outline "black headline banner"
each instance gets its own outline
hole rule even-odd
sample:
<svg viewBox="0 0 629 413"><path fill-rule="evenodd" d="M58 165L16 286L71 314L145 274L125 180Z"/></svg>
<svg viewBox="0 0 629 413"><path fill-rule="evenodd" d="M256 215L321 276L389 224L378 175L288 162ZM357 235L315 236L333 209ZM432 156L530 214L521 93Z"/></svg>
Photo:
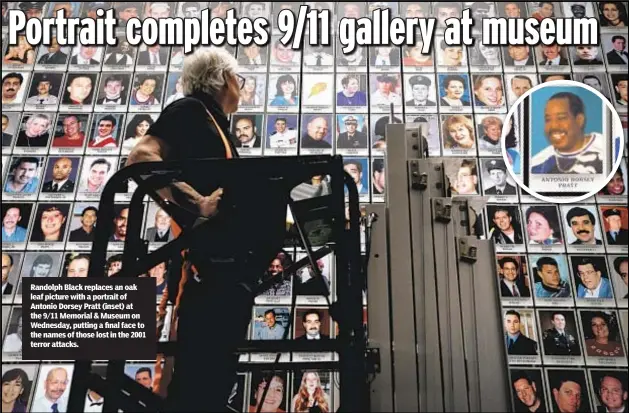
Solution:
<svg viewBox="0 0 629 413"><path fill-rule="evenodd" d="M118 279L102 278L95 279L83 278L47 279L26 277L23 281L23 335L22 358L26 360L152 360L156 354L155 280L151 278Z"/></svg>

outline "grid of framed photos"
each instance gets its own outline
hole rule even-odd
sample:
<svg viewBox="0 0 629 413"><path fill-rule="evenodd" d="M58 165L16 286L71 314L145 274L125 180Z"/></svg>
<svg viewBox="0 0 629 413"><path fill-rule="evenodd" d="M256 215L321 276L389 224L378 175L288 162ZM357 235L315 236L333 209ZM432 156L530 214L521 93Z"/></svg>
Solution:
<svg viewBox="0 0 629 413"><path fill-rule="evenodd" d="M129 45L121 32L117 47L60 47L55 39L50 45L30 46L22 38L18 46L6 45L6 9L22 8L30 19L51 15L63 7L68 15L94 16L96 8L115 8L122 27L130 17L196 17L208 6L214 17L224 17L227 10L234 7L239 16L271 18L271 40L267 46L224 46L236 57L245 80L239 111L231 117L231 131L242 156L287 156L301 154L342 154L348 171L355 179L362 203L383 202L386 191L384 156L386 152L385 124L392 122L420 123L431 157L447 157L452 195L488 195L489 202L476 226L478 234L496 239L505 320L518 314L520 333L539 343L532 354L509 354L515 407L522 408L526 396L557 410L552 389L565 373L581 384L581 411L601 406L600 383L616 382L604 375L619 375L626 390L627 355L627 250L627 160L602 192L578 205L547 205L519 190L506 171L499 144L504 117L517 98L538 83L558 79L573 79L594 87L611 101L620 114L627 135L627 4L623 2L306 2L310 7L330 9L334 18L370 16L373 9L388 6L396 17L436 17L439 23L430 54L420 53L424 40L418 37L414 46L362 46L347 56L334 32L332 45L291 50L281 45L273 16L283 9L300 7L296 2L2 2L2 153L3 383L18 380L29 385L16 401L37 410L48 379L71 383L72 365L67 361L29 361L21 359L21 280L25 277L85 276L87 270L100 193L109 178L124 165L129 152L156 120L162 108L182 96L179 80L184 56L180 47ZM600 47L523 46L493 47L478 45L457 48L443 43L444 20L460 15L462 8L472 8L474 17L594 17L601 23ZM290 339L335 337L336 327L315 284L309 268L296 278L256 298L249 338L272 338L292 320ZM274 377L271 385L282 389L276 410L304 411L299 389L314 380L323 391L317 405L338 406L337 381L333 372L297 372ZM105 271L115 273L120 267L130 197L134 189L130 184L126 195L121 193ZM152 203L146 203L143 232L152 249L172 239L169 217ZM255 407L261 377L243 374L230 402L235 412ZM147 386L151 386L155 364L140 361L129 364L128 374ZM334 259L327 257L318 262L333 299L335 292ZM270 263L271 273L304 255L300 250L287 250ZM149 272L156 280L156 304L162 291L169 268L163 263ZM551 339L564 318L568 355L554 348ZM285 362L334 359L335 355L292 354L281 357ZM99 411L98 394L86 395L86 411ZM597 345L595 329L605 329L609 330L607 345ZM276 355L250 354L245 361L267 361ZM605 288L588 290L592 272ZM297 314L289 314L292 294L297 294ZM558 275L546 275L546 268L555 268ZM472 34L480 40L479 24ZM551 289L546 278L556 280Z"/></svg>

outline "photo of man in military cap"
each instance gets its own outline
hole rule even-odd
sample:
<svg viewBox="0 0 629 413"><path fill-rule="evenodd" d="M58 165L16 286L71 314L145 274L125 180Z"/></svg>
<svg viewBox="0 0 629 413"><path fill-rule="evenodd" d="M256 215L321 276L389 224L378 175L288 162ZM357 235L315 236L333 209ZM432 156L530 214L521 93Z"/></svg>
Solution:
<svg viewBox="0 0 629 413"><path fill-rule="evenodd" d="M368 146L368 138L367 134L359 129L359 124L357 116L362 116L360 115L349 115L342 118L342 121L345 127L345 132L340 133L337 140L337 149L366 149ZM364 121L360 123L364 125Z"/></svg>
<svg viewBox="0 0 629 413"><path fill-rule="evenodd" d="M406 106L424 107L427 106L436 106L436 102L430 99L431 96L436 96L436 92L433 87L431 91L431 89L433 82L429 77L422 75L413 75L408 80L410 88L411 99L406 101Z"/></svg>
<svg viewBox="0 0 629 413"><path fill-rule="evenodd" d="M489 179L486 181L494 184L485 190L485 194L490 195L517 195L516 187L507 182L509 177L505 163L502 159L492 159L485 162L485 168Z"/></svg>

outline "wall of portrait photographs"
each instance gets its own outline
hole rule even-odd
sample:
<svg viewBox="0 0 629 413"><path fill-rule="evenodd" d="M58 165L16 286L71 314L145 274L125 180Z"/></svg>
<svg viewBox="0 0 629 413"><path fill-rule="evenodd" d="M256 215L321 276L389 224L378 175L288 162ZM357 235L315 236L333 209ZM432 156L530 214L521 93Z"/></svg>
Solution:
<svg viewBox="0 0 629 413"><path fill-rule="evenodd" d="M613 408L613 396L627 390L627 236L629 228L627 205L627 160L601 193L579 205L547 205L519 190L506 171L499 143L504 117L517 98L540 82L569 78L596 88L614 104L627 126L627 4L623 2L306 2L310 7L331 9L333 18L368 16L374 8L389 7L394 17L436 17L439 23L430 54L421 54L424 39L417 38L414 46L359 47L353 54L343 55L337 36L330 46L306 46L294 51L279 44L280 35L271 16L286 8L298 9L296 2L2 2L2 76L2 383L14 383L25 389L11 402L34 411L49 411L54 399L63 412L72 381L72 362L21 359L22 283L23 277L79 277L87 274L100 192L165 106L182 96L179 80L184 58L181 47L130 45L121 31L117 47L60 46L54 38L50 45L29 45L23 36L15 47L6 44L6 11L15 8L24 10L29 18L49 17L62 7L71 16L95 16L95 9L114 7L122 28L130 17L195 17L207 7L216 18L235 8L239 16L271 18L272 37L268 46L224 47L236 57L246 80L238 113L231 117L231 131L242 156L287 156L301 154L343 154L347 172L354 177L363 203L383 202L386 189L384 157L386 152L385 124L392 122L420 123L430 156L458 159L452 194L489 196L481 232L497 241L500 286L508 350L515 409L521 411L540 403L557 411L566 377L579 387L581 412L604 405ZM601 43L597 46L525 46L491 47L479 44L479 24L474 29L475 46L449 47L443 40L444 21L470 7L475 17L594 17L601 23ZM277 339L292 317L291 339L335 337L336 327L312 279L313 270L305 268L297 279L280 285L257 298L251 321L250 339ZM273 395L269 411L306 411L308 389L318 388L318 407L338 406L338 381L333 371L305 371L275 375L270 384ZM135 188L129 184L128 194L120 194L106 271L110 275L120 269L130 196ZM262 375L242 373L229 404L236 411L248 411L260 403ZM169 217L151 202L146 204L144 232L152 248L172 239ZM129 362L126 373L148 388L153 385L154 361ZM271 274L304 255L300 250L287 250L270 263ZM169 267L162 263L149 272L156 280L156 303L163 291ZM334 259L327 257L317 262L334 297ZM335 355L285 354L282 361L332 360ZM102 409L102 397L92 391L86 397L86 412ZM245 361L268 361L276 355L250 354ZM517 156L517 141L507 142L509 156ZM291 295L298 294L296 314L290 314ZM160 340L168 340L168 328Z"/></svg>

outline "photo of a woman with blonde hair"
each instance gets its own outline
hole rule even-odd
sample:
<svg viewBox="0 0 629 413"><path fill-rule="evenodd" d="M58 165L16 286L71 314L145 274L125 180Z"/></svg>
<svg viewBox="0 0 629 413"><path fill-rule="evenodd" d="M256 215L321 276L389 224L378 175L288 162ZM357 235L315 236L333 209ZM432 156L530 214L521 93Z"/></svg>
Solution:
<svg viewBox="0 0 629 413"><path fill-rule="evenodd" d="M302 376L301 383L292 400L291 407L291 412L299 413L302 412L309 412L311 407L317 407L320 412L327 413L331 411L329 396L324 390L319 373L315 371L305 371Z"/></svg>
<svg viewBox="0 0 629 413"><path fill-rule="evenodd" d="M450 115L442 117L442 132L445 149L471 149L475 147L475 140L474 124L470 116L460 115Z"/></svg>

